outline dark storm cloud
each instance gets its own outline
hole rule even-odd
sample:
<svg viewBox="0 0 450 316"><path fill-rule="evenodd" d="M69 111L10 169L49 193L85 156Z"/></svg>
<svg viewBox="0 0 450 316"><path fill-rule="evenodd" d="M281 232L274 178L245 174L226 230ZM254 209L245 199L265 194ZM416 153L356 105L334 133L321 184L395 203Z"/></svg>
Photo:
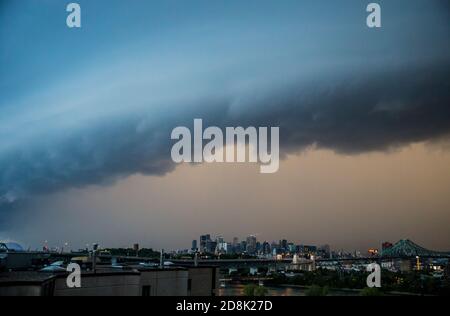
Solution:
<svg viewBox="0 0 450 316"><path fill-rule="evenodd" d="M58 3L49 1L47 6L32 1L12 2L0 9L10 8L7 19L0 19L0 152L0 213L7 214L20 206L23 200L35 196L88 185L106 185L135 173L163 175L175 168L170 157L170 131L179 125L191 126L194 118L204 118L204 124L222 126L280 126L281 152L286 153L298 151L312 145L345 153L357 153L376 150L382 151L413 142L441 139L450 133L449 19L443 9L448 1L413 1L383 2L384 26L381 30L370 30L365 26L366 11L359 1L346 1L321 4L317 1L279 1L175 2L169 7L166 1L137 1L133 6L114 0L107 14L94 15L105 10L102 1L83 1L82 6L87 18L82 30L68 30L64 24L65 12ZM183 12L179 20L174 19L174 12Z"/></svg>
<svg viewBox="0 0 450 316"><path fill-rule="evenodd" d="M313 86L309 86L305 93L295 93L289 97L284 106L277 107L275 99L270 109L274 112L266 116L279 124L284 134L283 145L293 149L314 144L320 147L333 149L338 152L353 153L376 150L385 150L392 146L404 145L413 142L425 141L447 135L450 131L450 65L446 63L419 69L407 69L396 72L382 71L366 78L345 77L335 83Z"/></svg>
<svg viewBox="0 0 450 316"><path fill-rule="evenodd" d="M0 163L3 167L1 173L1 189L3 201L13 202L16 198L31 192L39 194L52 192L70 187L79 187L89 184L107 184L120 176L138 172L146 174L163 174L169 170L171 166L167 159L167 139L161 135L167 135L167 129L163 126L158 126L141 133L137 131L136 121L127 121L119 124L112 123L108 126L98 126L80 135L75 135L59 143L53 143L49 146L34 146L13 151L7 155L1 157Z"/></svg>
<svg viewBox="0 0 450 316"><path fill-rule="evenodd" d="M152 125L142 128L143 121L139 117L94 128L48 147L39 142L39 146L17 150L1 157L0 166L2 164L0 190L4 208L17 199L37 194L44 194L69 188L97 184L108 184L119 178L138 173L162 175L174 168L170 155L171 142L170 137L171 129L179 125L191 126L194 118L204 118L205 124L221 126L280 126L282 152L298 151L313 145L345 153L356 153L375 150L386 150L392 147L444 137L450 133L450 76L448 63L419 68L377 73L370 76L345 76L336 81L323 80L302 85L298 84L274 93L259 100L241 104L236 109L236 99L232 96L215 100L206 100L189 113L169 116Z"/></svg>
<svg viewBox="0 0 450 316"><path fill-rule="evenodd" d="M342 153L351 154L373 151L385 151L395 147L412 143L444 138L450 134L450 63L444 62L419 68L405 68L385 70L365 75L348 75L330 80L313 80L307 84L294 84L287 88L255 101L240 104L238 109L232 109L234 101L229 101L223 112L207 124L224 126L280 126L282 153L301 150L312 145Z"/></svg>

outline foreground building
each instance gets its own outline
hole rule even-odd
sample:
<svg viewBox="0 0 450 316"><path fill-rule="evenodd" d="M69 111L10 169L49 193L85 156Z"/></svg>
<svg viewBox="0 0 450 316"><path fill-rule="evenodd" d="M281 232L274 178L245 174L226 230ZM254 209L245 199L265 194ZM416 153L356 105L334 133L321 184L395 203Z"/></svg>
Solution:
<svg viewBox="0 0 450 316"><path fill-rule="evenodd" d="M100 268L95 272L82 272L81 277L81 288L70 288L66 286L67 273L19 272L5 272L0 274L0 296L212 296L216 295L218 282L217 267L197 267L155 268L136 268L130 267L126 269L104 269Z"/></svg>

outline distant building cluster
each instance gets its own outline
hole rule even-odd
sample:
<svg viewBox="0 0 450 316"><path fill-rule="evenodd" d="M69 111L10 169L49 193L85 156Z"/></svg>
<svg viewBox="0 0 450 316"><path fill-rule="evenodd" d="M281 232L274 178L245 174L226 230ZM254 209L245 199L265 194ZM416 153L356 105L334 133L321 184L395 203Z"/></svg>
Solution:
<svg viewBox="0 0 450 316"><path fill-rule="evenodd" d="M219 294L219 289L226 286L225 281L273 280L278 277L292 280L303 277L305 273L320 270L334 271L349 276L366 272L368 263L378 262L385 271L406 273L419 272L436 284L448 280L450 275L450 252L433 251L422 247L407 239L401 240L394 244L386 242L381 245L381 251L375 248L370 249L364 254L357 252L349 253L331 250L330 246L300 245L284 239L277 242L258 241L257 236L251 235L241 240L235 236L230 243L221 236L212 238L210 234L204 234L197 240L193 240L190 249L168 253L142 248L137 242L129 248L101 248L95 243L89 248L74 252L52 251L46 245L43 251L30 251L13 242L0 242L0 296L24 295L72 296L83 295L184 296L213 296ZM82 287L71 287L66 284L73 264L78 265Z"/></svg>
<svg viewBox="0 0 450 316"><path fill-rule="evenodd" d="M244 255L270 258L278 256L291 256L295 255L308 257L313 256L324 258L330 258L334 255L339 255L342 253L333 253L329 245L316 246L314 245L304 245L296 244L285 239L280 240L277 242L259 241L256 236L250 235L247 237L240 240L238 237L234 237L231 242L227 241L221 236L217 236L213 239L210 234L200 235L199 240L193 240L191 248L180 251L178 253L192 253L222 255Z"/></svg>

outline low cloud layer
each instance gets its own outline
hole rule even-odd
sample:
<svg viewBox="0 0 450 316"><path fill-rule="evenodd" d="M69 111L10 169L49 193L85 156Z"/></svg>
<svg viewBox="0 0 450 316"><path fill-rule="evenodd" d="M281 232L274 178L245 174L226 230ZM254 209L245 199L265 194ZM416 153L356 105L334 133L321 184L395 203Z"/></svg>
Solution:
<svg viewBox="0 0 450 316"><path fill-rule="evenodd" d="M154 51L152 44L131 53L124 51L108 56L108 62L93 62L78 72L66 73L61 82L49 80L49 86L15 98L11 95L0 104L0 138L0 212L5 214L19 208L23 200L35 196L93 184L106 185L133 174L163 175L175 168L170 157L170 131L177 126L191 126L194 118L202 118L207 125L223 126L280 126L281 153L298 152L310 146L331 149L337 152L352 154L370 151L384 151L411 143L447 138L450 132L450 68L448 44L439 42L438 51L416 51L408 56L402 55L420 44L415 42L385 55L377 50L403 39L396 33L377 38L378 46L367 41L363 46L333 42L330 34L316 42L310 39L292 44L298 26L291 24L277 26L262 38L253 29L242 32L231 29L225 23L214 26L225 29L212 35L208 45L198 39L196 27L185 38L169 37L168 43L160 41L172 49L170 55L164 48ZM368 36L364 28L355 40ZM295 30L283 38L286 28ZM177 54L177 49L188 47L182 54ZM427 32L416 35L426 39ZM365 53L364 45L373 45ZM202 58L206 48L208 58ZM438 9L444 5L438 1Z"/></svg>
<svg viewBox="0 0 450 316"><path fill-rule="evenodd" d="M450 132L450 81L449 66L441 64L420 69L409 69L363 77L344 77L337 82L322 81L320 85L310 84L305 86L293 84L289 89L283 89L266 96L244 101L232 96L200 101L194 108L181 115L169 115L158 121L149 121L144 110L142 117L137 117L108 121L96 126L76 131L66 137L59 137L55 140L37 139L38 143L8 151L0 157L2 167L0 189L2 205L13 203L24 197L93 184L108 184L119 178L138 173L153 175L163 175L175 167L170 158L170 148L173 143L170 139L170 131L178 125L191 126L195 117L205 118L205 124L221 126L280 126L281 153L298 151L312 145L345 153L358 153L367 151L384 150L414 142L429 141L447 136Z"/></svg>

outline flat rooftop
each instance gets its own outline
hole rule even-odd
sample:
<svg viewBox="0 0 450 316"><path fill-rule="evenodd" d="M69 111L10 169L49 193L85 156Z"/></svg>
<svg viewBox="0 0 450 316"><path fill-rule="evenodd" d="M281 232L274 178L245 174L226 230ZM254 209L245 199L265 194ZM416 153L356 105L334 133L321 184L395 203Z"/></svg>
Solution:
<svg viewBox="0 0 450 316"><path fill-rule="evenodd" d="M16 284L25 285L39 285L47 281L55 278L56 276L55 274L32 271L24 271L22 272L6 272L0 273L0 285L18 285Z"/></svg>

